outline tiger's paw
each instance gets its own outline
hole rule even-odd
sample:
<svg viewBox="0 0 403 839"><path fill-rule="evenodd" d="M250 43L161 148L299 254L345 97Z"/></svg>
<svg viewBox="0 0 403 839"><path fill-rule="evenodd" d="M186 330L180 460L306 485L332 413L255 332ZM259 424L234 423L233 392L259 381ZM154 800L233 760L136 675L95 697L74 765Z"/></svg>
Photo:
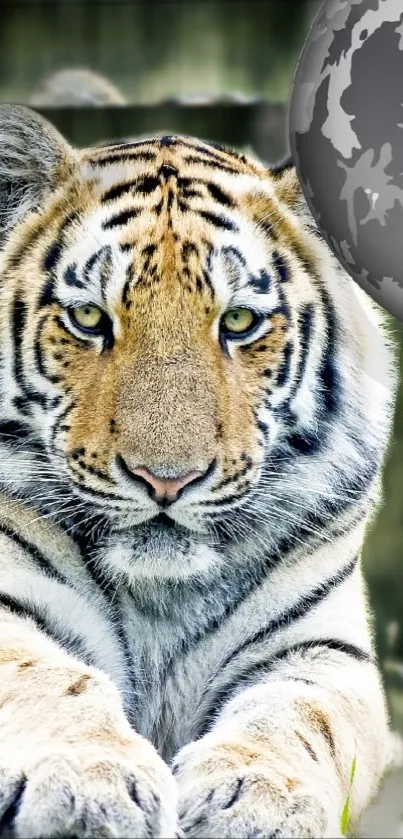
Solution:
<svg viewBox="0 0 403 839"><path fill-rule="evenodd" d="M270 761L263 753L249 744L244 745L239 742L218 742L208 735L201 740L186 746L175 759L173 772L178 782L179 808L179 826L185 837L196 837L202 839L213 836L230 837L234 839L317 839L321 837L335 839L341 838L340 823L336 813L330 813L319 791L314 792L308 778L297 780L288 774L271 768Z"/></svg>
<svg viewBox="0 0 403 839"><path fill-rule="evenodd" d="M134 734L132 747L121 750L92 745L82 748L72 746L45 751L41 754L25 756L9 755L7 762L4 751L0 758L0 837L35 839L49 837L73 837L77 839L93 837L156 837L167 839L174 837L177 829L176 785L171 773L150 744Z"/></svg>

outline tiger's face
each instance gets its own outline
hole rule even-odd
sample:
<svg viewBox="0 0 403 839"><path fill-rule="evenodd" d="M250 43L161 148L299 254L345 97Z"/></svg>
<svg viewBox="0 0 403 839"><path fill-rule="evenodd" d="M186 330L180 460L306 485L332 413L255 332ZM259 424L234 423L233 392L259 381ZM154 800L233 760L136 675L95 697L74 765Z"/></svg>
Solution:
<svg viewBox="0 0 403 839"><path fill-rule="evenodd" d="M29 433L43 447L41 466L32 480L40 484L41 469L59 480L67 495L125 532L148 523L199 536L232 516L236 518L268 489L268 476L275 480L297 457L305 457L318 446L317 416L312 393L337 383L330 361L331 346L316 348L311 336L324 334L329 305L317 276L318 245L297 214L298 188L293 169L277 174L242 156L186 137L166 137L75 153L63 150L57 183L38 207L19 219L4 250L1 328L4 354L2 419ZM331 413L333 396L321 407Z"/></svg>

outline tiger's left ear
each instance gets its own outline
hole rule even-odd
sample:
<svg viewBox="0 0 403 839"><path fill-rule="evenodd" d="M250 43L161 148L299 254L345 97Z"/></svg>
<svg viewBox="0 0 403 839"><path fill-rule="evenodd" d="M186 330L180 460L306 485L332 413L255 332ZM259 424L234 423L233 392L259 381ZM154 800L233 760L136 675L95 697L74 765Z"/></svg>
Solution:
<svg viewBox="0 0 403 839"><path fill-rule="evenodd" d="M277 198L292 209L298 211L298 207L305 202L300 184L292 158L288 157L280 164L269 169L270 173L274 178L274 182Z"/></svg>
<svg viewBox="0 0 403 839"><path fill-rule="evenodd" d="M75 151L51 124L34 111L23 106L6 104L0 104L0 237L9 231L30 211L41 205L46 198L58 184L71 175L75 167Z"/></svg>
<svg viewBox="0 0 403 839"><path fill-rule="evenodd" d="M273 177L275 191L277 198L298 216L308 230L316 236L323 238L321 233L312 215L300 183L293 160L290 156L282 163L275 167L270 168L270 173Z"/></svg>

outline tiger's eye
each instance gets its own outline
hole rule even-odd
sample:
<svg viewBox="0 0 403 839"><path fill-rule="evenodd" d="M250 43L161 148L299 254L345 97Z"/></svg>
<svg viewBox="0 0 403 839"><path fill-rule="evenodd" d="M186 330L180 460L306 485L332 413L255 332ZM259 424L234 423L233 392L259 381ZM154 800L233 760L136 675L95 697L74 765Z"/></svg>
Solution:
<svg viewBox="0 0 403 839"><path fill-rule="evenodd" d="M249 331L254 324L256 319L254 314L250 309L239 307L240 308L229 309L224 315L222 319L222 327L226 333L239 334Z"/></svg>
<svg viewBox="0 0 403 839"><path fill-rule="evenodd" d="M75 308L71 311L72 318L78 326L86 330L97 330L101 323L103 316L102 310L96 306L88 304Z"/></svg>

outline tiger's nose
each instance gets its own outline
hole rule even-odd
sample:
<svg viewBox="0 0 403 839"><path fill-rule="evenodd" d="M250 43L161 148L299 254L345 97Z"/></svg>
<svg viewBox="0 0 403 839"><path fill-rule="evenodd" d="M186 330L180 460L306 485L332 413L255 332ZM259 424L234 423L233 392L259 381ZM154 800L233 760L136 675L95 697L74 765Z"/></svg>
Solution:
<svg viewBox="0 0 403 839"><path fill-rule="evenodd" d="M166 506L175 501L178 497L180 492L187 486L205 477L211 472L212 464L205 472L194 470L174 478L169 478L161 477L146 467L142 467L131 469L124 460L120 456L118 459L120 466L128 477L144 485L150 495L156 502L162 506Z"/></svg>
<svg viewBox="0 0 403 839"><path fill-rule="evenodd" d="M181 490L186 486L202 476L203 472L193 471L174 479L164 478L160 478L151 471L146 468L139 468L132 471L133 475L138 477L148 485L151 490L151 494L157 503L169 503L176 500Z"/></svg>

